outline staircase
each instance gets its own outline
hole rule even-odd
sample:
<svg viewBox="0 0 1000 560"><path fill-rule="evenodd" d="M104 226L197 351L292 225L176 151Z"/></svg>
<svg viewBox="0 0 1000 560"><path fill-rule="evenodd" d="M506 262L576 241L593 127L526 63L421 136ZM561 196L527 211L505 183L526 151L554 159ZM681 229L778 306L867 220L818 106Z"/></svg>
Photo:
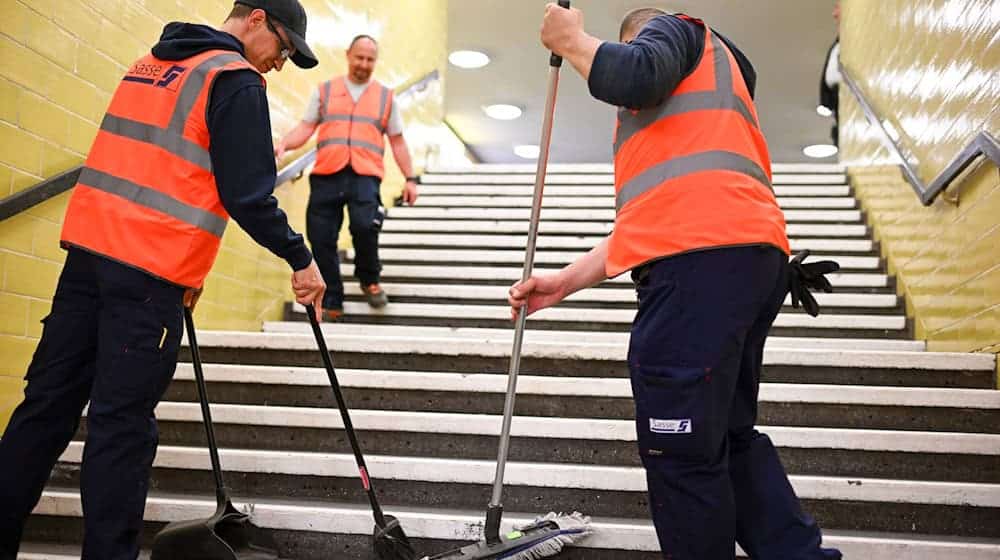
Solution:
<svg viewBox="0 0 1000 560"><path fill-rule="evenodd" d="M766 348L759 423L777 445L799 496L824 529L826 544L843 549L846 558L870 560L1000 559L1000 392L995 391L995 355L931 353L917 340L841 168L827 165L776 165L775 190L787 218L792 248L839 261L843 270L831 278L837 293L816 296L824 312L816 319L786 305L778 317ZM383 283L392 303L383 310L370 309L351 279L343 322L324 326L374 481L386 509L398 517L421 553L439 552L478 538L493 476L512 330L505 301L507 287L520 276L534 166L481 165L462 169L439 169L424 176L418 205L391 209L382 237ZM504 500L506 522L523 522L549 510L582 511L594 517L595 534L561 558L632 560L661 558L646 505L645 477L639 466L625 358L628 330L636 304L626 275L576 295L528 321ZM225 474L237 502L252 504L255 521L275 535L288 559L370 559L371 518L333 399L301 307L288 305L288 321L264 324L263 332L199 332ZM212 481L191 366L183 363L158 411L161 437L146 517L148 537L169 521L206 516L215 508ZM611 227L614 206L609 165L551 165L549 171L536 267L559 268L592 247ZM81 509L77 489L84 426L61 460L28 528L23 558L64 558L78 554ZM349 257L342 270L348 279L354 271Z"/></svg>

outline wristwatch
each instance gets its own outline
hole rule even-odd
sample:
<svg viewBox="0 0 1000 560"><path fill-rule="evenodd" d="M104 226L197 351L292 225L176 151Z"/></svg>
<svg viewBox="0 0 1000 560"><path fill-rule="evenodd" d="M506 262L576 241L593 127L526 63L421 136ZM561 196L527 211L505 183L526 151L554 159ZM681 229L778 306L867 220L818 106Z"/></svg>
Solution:
<svg viewBox="0 0 1000 560"><path fill-rule="evenodd" d="M418 183L418 177L414 176L409 176L411 177L405 177L405 181L408 182Z"/></svg>

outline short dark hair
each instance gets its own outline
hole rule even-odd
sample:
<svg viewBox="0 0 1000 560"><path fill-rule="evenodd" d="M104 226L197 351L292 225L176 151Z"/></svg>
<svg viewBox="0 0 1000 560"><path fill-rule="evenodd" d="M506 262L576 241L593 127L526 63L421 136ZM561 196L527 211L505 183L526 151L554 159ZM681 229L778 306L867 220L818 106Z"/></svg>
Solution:
<svg viewBox="0 0 1000 560"><path fill-rule="evenodd" d="M619 35L619 39L622 39L626 33L634 30L638 31L651 20L659 16L668 14L659 8L639 8L633 10L626 14L622 21Z"/></svg>
<svg viewBox="0 0 1000 560"><path fill-rule="evenodd" d="M235 3L231 11L227 17L226 21L233 19L246 19L255 8L239 3Z"/></svg>
<svg viewBox="0 0 1000 560"><path fill-rule="evenodd" d="M359 34L352 39L349 45L347 50L350 50L358 41L363 39L367 39L371 41L378 47L378 43L376 39L369 35L365 34Z"/></svg>

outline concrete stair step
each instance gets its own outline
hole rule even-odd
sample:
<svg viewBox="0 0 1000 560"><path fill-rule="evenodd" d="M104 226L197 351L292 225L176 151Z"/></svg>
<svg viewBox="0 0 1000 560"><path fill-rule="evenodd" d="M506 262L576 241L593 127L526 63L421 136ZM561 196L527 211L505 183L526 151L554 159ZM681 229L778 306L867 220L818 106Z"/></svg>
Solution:
<svg viewBox="0 0 1000 560"><path fill-rule="evenodd" d="M781 450L788 472L798 474L1000 483L1000 474L995 467L1000 459L1000 435L953 432L788 426L767 425L760 427ZM378 398L360 399L357 391L346 391L356 429L365 434L364 447L369 453L410 456L494 459L501 420L502 400L491 414L371 409L380 405ZM330 389L312 387L310 406L281 406L281 395L287 392L271 386L277 397L258 404L226 404L213 397L213 419L218 426L229 426L225 436L219 431L219 443L233 448L346 452L348 448L337 407L327 396ZM633 419L581 418L519 415L513 421L512 459L524 461L639 466L635 445L636 428ZM204 435L194 385L190 383L173 391L157 409L164 444L204 446ZM209 395L218 395L228 387L212 381ZM185 398L190 402L178 402L177 397Z"/></svg>
<svg viewBox="0 0 1000 560"><path fill-rule="evenodd" d="M338 321L348 323L369 323L425 326L429 325L501 328L510 324L510 307L498 302L493 305L456 304L444 303L410 303L393 301L390 293L390 303L382 308L371 308L367 303L359 301L345 301L343 306L344 314ZM802 312L781 312L777 317L771 329L771 334L793 336L872 337L901 338L908 336L907 319L901 315L873 314L821 314L816 318ZM531 328L628 332L636 312L634 308L614 309L594 304L588 307L567 306L544 309L531 316ZM293 306L294 317L304 318L304 308Z"/></svg>
<svg viewBox="0 0 1000 560"><path fill-rule="evenodd" d="M489 185L522 184L534 185L535 179L534 174L502 174L450 173L444 174L426 173L421 176L421 184L463 184L467 183ZM842 173L821 173L817 174L797 173L773 174L772 179L772 185L841 185L846 184L846 176ZM588 174L568 174L547 172L545 179L545 185L560 185L613 184L614 179L611 173L601 174L596 173Z"/></svg>
<svg viewBox="0 0 1000 560"><path fill-rule="evenodd" d="M761 387L758 422L765 425L983 433L1000 432L1000 395L997 391L903 387L897 388L854 386L764 383ZM351 406L376 410L484 414L498 413L503 407L506 378L491 373L465 374L341 368L337 375ZM213 388L213 402L255 405L319 407L336 408L325 371L318 368L210 364L206 366L206 379ZM515 413L522 416L559 418L634 419L629 380L621 378L583 378L524 375L519 380ZM197 394L189 364L181 364L165 397L169 400L195 402Z"/></svg>
<svg viewBox="0 0 1000 560"><path fill-rule="evenodd" d="M465 220L529 220L530 208L431 208L401 206L390 209L389 219L401 218L406 219ZM856 210L788 210L784 212L786 221L800 223L807 222L857 224L861 222L861 211ZM540 220L547 221L558 220L580 222L613 222L615 213L614 208L598 210L590 209L573 209L543 208Z"/></svg>
<svg viewBox="0 0 1000 560"><path fill-rule="evenodd" d="M995 388L996 356L992 354L829 349L815 350L770 346L765 348L762 381L825 384L891 385L966 388ZM360 333L346 334L325 337L338 366L342 368L479 373L507 373L511 346L505 342L458 340L450 337L382 336ZM321 366L314 337L305 333L252 333L233 331L205 331L199 333L199 341L205 362L254 365ZM575 344L547 339L533 340L529 329L523 346L521 372L526 375L542 375L580 377L627 377L626 348L618 343L604 344L583 340ZM188 359L186 348L181 357Z"/></svg>
<svg viewBox="0 0 1000 560"><path fill-rule="evenodd" d="M430 233L426 234L389 232L380 234L379 239L380 248L399 247L434 247L492 249L523 249L527 242L526 236L520 235L454 234ZM874 242L865 239L809 238L791 238L789 243L793 252L807 249L814 252L843 253L874 253ZM539 236L537 245L538 249L580 249L589 250L603 240L604 236Z"/></svg>
<svg viewBox="0 0 1000 560"><path fill-rule="evenodd" d="M384 263L381 276L384 282L402 282L406 281L419 282L431 279L438 284L469 284L510 286L521 277L523 267L514 265L500 266L483 266L451 265L447 263L433 264L404 264ZM884 274L874 273L854 273L848 272L826 275L836 290L849 289L871 293L894 293L892 280ZM634 285L628 274L623 274L599 284L598 288L625 287L632 289ZM350 284L355 272L354 263L342 262L341 271L346 283ZM552 265L541 265L535 267L541 272L552 269Z"/></svg>
<svg viewBox="0 0 1000 560"><path fill-rule="evenodd" d="M306 560L370 560L372 519L369 509L353 504L311 501L253 500L253 521L277 539L283 556ZM841 548L847 558L862 558L868 560L994 560L1000 552L1000 540L892 533L836 531L824 531L824 545ZM646 519L598 518L592 520L594 533L576 546L565 550L558 558L570 560L661 560L653 525ZM480 538L484 514L481 508L461 510L422 508L404 508L396 506L388 511L398 518L417 549L422 554L439 553ZM29 539L79 540L79 520L82 510L77 492L56 489L46 491L27 528ZM215 509L215 499L209 492L186 496L153 493L147 502L145 535L148 542L154 532L167 522L209 516ZM521 513L511 510L504 513L502 531L528 523L543 512ZM237 507L249 506L246 500L236 500Z"/></svg>
<svg viewBox="0 0 1000 560"><path fill-rule="evenodd" d="M534 185L526 185L441 184L421 184L419 191L421 196L480 196L499 197L506 196L533 197ZM851 187L845 184L843 185L783 185L775 186L774 191L776 197L851 197ZM568 196L590 196L613 197L615 192L612 184L602 185L578 185L574 186L558 185L547 185L544 190L544 198Z"/></svg>
<svg viewBox="0 0 1000 560"><path fill-rule="evenodd" d="M379 258L386 263L403 263L426 264L432 263L465 264L479 263L495 265L500 264L524 264L524 253L522 249L500 250L442 248L442 249L401 248L383 247L379 249ZM881 259L877 256L859 256L818 253L811 256L810 260L833 260L838 262L843 270L872 272L881 269ZM566 265L584 255L587 251L561 251L540 249L535 256L535 262L542 264L551 264ZM353 249L346 253L353 262Z"/></svg>
<svg viewBox="0 0 1000 560"><path fill-rule="evenodd" d="M800 499L823 527L851 530L873 530L1000 538L1000 488L998 484L790 475L790 481ZM515 511L563 508L600 516L642 518L648 515L645 471L639 467L507 462L503 505ZM219 453L227 484L235 495L275 498L309 499L366 503L352 454L234 449L222 448ZM491 485L495 471L494 461L370 455L365 459L375 487L390 505L471 509L481 504ZM159 446L150 488L176 493L196 492L211 487L211 469L206 448ZM71 442L53 473L52 482L66 486L77 483L83 442Z"/></svg>
<svg viewBox="0 0 1000 560"><path fill-rule="evenodd" d="M967 482L1000 483L1000 475L997 471L997 435L938 432L764 426L760 429L772 438L790 474ZM464 459L495 460L500 421L498 414L440 413L352 409L352 417L367 454ZM322 408L221 404L213 404L213 417L219 444L233 448L346 453L351 450L336 408ZM578 465L639 466L633 421L516 416L510 460ZM159 406L161 445L205 447L205 436L197 403L165 402ZM85 423L78 436L81 441L86 435ZM579 430L594 430L593 435Z"/></svg>
<svg viewBox="0 0 1000 560"><path fill-rule="evenodd" d="M426 169L427 174L522 174L527 175L533 179L536 172L536 164L511 164L477 163L458 166L439 165ZM846 167L838 163L772 163L772 174L793 174L797 173L818 174L844 174ZM548 173L571 174L613 174L613 163L549 163L546 168Z"/></svg>
<svg viewBox="0 0 1000 560"><path fill-rule="evenodd" d="M510 324L504 328L479 328L391 325L327 323L322 324L323 331L335 339L340 335L355 336L437 338L448 338L456 342L467 342L511 345L513 330ZM904 351L920 352L926 350L926 343L918 340L890 339L870 339L819 337L812 338L769 336L766 343L768 348L791 348L819 350L826 349ZM628 345L629 334L624 332L531 330L528 339L533 342L545 341L554 343L619 345L623 348ZM288 333L311 333L311 329L299 321L283 321L279 322L265 322L262 327L263 332Z"/></svg>
<svg viewBox="0 0 1000 560"><path fill-rule="evenodd" d="M496 344L511 345L514 329L509 325L503 328L445 327L425 326L328 323L322 323L323 332L335 338L341 336L406 337L440 339L447 338L455 342L462 341L484 344ZM770 336L767 340L767 348L796 348L810 350L876 350L922 352L926 349L926 343L918 340L864 338L802 337ZM589 344L619 346L624 349L628 344L628 332L539 330L531 330L526 338L531 342L565 343L570 345ZM300 321L267 321L262 326L263 332L288 333L311 333L312 331Z"/></svg>
<svg viewBox="0 0 1000 560"><path fill-rule="evenodd" d="M72 544L62 544L36 543L29 542L22 543L18 554L15 560L77 560L81 557L82 551L80 545ZM139 560L148 560L150 557L150 550L141 550L139 556Z"/></svg>
<svg viewBox="0 0 1000 560"><path fill-rule="evenodd" d="M382 232L428 232L443 233L447 232L500 234L515 233L526 234L529 223L525 220L443 220L405 219L394 215L392 219L386 220ZM869 233L866 224L825 224L791 223L786 225L786 234L793 237L836 237L840 238L865 237ZM612 222L543 221L539 225L540 238L550 235L606 235L612 230Z"/></svg>
<svg viewBox="0 0 1000 560"><path fill-rule="evenodd" d="M423 207L532 208L532 196L479 196L454 192L447 195L439 195L422 193L415 206ZM831 197L789 196L776 196L780 209L857 209L857 200L849 196ZM602 196L575 196L543 195L543 208L580 208L603 209L616 207L612 189L609 194Z"/></svg>
<svg viewBox="0 0 1000 560"><path fill-rule="evenodd" d="M462 303L487 305L505 301L509 290L508 286L453 285L383 282L381 284L392 302L427 303ZM818 293L814 296L823 313L838 313L846 309L856 314L890 313L903 314L900 298L893 294L843 293ZM571 295L559 306L565 308L598 304L604 309L636 309L636 295L634 289L622 287L613 289L597 288L582 290ZM363 301L364 295L359 284L349 283L344 286L345 296L356 301ZM786 312L794 312L789 295L784 302ZM297 313L305 311L296 306Z"/></svg>

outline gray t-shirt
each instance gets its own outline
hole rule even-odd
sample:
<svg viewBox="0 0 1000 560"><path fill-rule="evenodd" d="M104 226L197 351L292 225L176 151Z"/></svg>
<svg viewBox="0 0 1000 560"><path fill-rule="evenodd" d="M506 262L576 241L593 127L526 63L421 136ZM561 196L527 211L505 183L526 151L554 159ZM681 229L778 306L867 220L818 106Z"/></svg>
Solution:
<svg viewBox="0 0 1000 560"><path fill-rule="evenodd" d="M315 88L313 92L302 120L311 124L315 124L319 123L321 118L320 111L320 105L319 88ZM390 136L395 136L403 133L403 124L394 100L391 107L387 125L386 134ZM350 94L356 104L370 83L357 84L348 79L343 78Z"/></svg>

